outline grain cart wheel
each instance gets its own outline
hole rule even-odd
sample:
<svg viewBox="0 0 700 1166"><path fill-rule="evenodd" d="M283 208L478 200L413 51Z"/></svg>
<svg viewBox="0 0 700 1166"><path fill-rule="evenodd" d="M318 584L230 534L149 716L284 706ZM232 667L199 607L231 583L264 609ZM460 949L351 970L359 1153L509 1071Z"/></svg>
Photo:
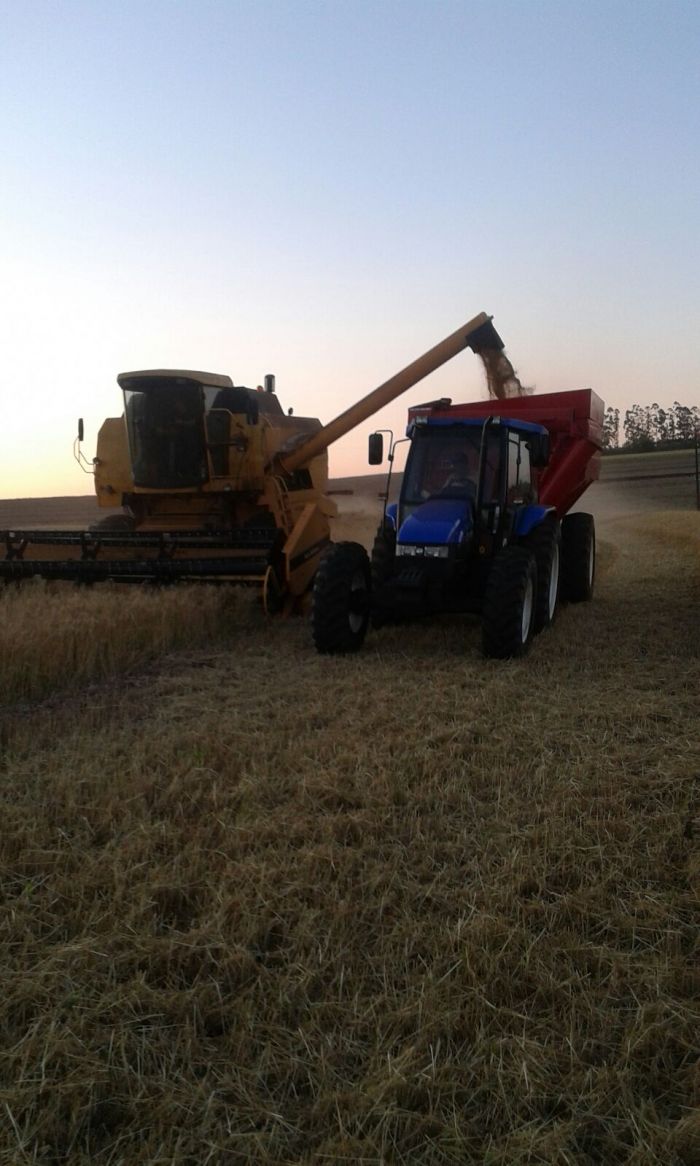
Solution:
<svg viewBox="0 0 700 1166"><path fill-rule="evenodd" d="M501 659L521 656L527 651L534 629L537 588L537 570L534 555L525 547L512 545L503 549L494 560L487 582L482 613L483 651L486 656Z"/></svg>
<svg viewBox="0 0 700 1166"><path fill-rule="evenodd" d="M565 517L562 522L562 598L570 602L589 601L592 597L594 584L596 548L595 543L595 529L593 516L586 513L575 513Z"/></svg>
<svg viewBox="0 0 700 1166"><path fill-rule="evenodd" d="M314 580L312 602L312 633L316 649L322 653L345 653L357 651L363 643L369 622L371 581L369 559L363 547L353 542L343 542L331 545L322 558Z"/></svg>
<svg viewBox="0 0 700 1166"><path fill-rule="evenodd" d="M372 594L375 600L379 598L384 585L392 575L395 561L396 533L390 523L384 522L378 527L371 554L371 574ZM391 614L381 606L374 604L372 611L372 625L377 628L391 621Z"/></svg>
<svg viewBox="0 0 700 1166"><path fill-rule="evenodd" d="M537 587L534 617L534 634L551 625L556 613L559 598L561 573L561 531L557 519L547 519L532 531L523 544L534 555L537 568Z"/></svg>

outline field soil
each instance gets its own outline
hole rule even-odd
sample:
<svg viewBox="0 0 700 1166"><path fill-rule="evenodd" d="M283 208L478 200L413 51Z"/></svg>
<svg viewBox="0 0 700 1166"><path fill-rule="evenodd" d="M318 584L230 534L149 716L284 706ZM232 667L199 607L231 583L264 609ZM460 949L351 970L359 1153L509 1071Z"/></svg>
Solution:
<svg viewBox="0 0 700 1166"><path fill-rule="evenodd" d="M697 1065L699 848L700 514L670 504L665 485L650 480L638 496L604 481L585 496L598 521L599 557L596 597L591 604L564 607L524 661L482 660L477 620L440 618L371 633L361 654L329 659L315 655L305 619L267 623L250 596L221 589L8 588L0 600L0 743L2 964L0 1161L14 1164L403 1163L690 1165L700 1160ZM352 496L341 496L337 536L371 542L380 507L381 477L355 482Z"/></svg>

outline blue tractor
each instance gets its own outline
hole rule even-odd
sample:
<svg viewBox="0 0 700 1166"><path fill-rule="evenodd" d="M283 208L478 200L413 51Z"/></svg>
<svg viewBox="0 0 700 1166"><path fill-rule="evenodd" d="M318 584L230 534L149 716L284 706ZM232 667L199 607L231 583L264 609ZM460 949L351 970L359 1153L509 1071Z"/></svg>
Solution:
<svg viewBox="0 0 700 1166"><path fill-rule="evenodd" d="M517 657L527 652L532 636L552 623L560 597L575 601L591 598L594 577L595 537L592 515L565 512L596 475L597 440L591 440L591 417L600 403L590 389L576 392L454 406L446 399L410 409L407 435L410 445L398 501L385 506L370 559L357 543L337 543L320 564L314 598L313 627L316 646L322 652L354 651L361 646L370 621L374 627L436 613L472 613L481 615L483 654L497 658ZM383 463L383 434L370 435L369 464ZM551 416L548 426L529 418ZM389 450L390 472L395 446Z"/></svg>

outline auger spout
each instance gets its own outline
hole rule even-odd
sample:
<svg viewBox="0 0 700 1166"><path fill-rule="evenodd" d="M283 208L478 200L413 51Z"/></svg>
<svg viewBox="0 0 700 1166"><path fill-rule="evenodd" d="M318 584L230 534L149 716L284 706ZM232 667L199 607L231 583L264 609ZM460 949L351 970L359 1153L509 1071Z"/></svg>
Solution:
<svg viewBox="0 0 700 1166"><path fill-rule="evenodd" d="M482 312L342 413L290 452L279 452L274 459L275 468L287 474L291 474L305 465L339 439L468 347L479 355L503 350L504 344L493 325L491 317Z"/></svg>

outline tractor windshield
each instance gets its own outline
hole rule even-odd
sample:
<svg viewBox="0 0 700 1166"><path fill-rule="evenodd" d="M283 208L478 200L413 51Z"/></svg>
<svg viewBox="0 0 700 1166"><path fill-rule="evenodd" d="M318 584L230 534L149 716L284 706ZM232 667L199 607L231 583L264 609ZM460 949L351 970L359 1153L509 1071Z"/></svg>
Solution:
<svg viewBox="0 0 700 1166"><path fill-rule="evenodd" d="M403 492L403 504L413 507L433 498L452 498L474 502L476 498L479 474L481 427L451 426L427 426L416 430L412 443L404 477Z"/></svg>
<svg viewBox="0 0 700 1166"><path fill-rule="evenodd" d="M208 480L208 472L204 437L202 391L200 385L180 379L162 378L149 378L124 389L126 420L134 484L143 488L160 489L193 488Z"/></svg>

